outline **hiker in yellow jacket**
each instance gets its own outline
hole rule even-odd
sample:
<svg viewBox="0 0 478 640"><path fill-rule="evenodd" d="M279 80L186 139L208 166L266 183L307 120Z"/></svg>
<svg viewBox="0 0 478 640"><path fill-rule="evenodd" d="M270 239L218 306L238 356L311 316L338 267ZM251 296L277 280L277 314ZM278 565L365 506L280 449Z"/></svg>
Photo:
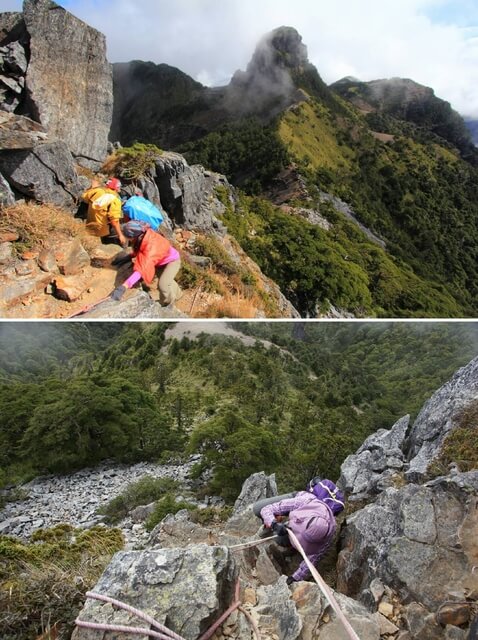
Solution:
<svg viewBox="0 0 478 640"><path fill-rule="evenodd" d="M110 225L116 233L120 244L127 245L127 240L122 232L120 222L122 218L122 204L118 193L121 188L121 182L116 178L109 178L104 187L92 182L92 186L82 194L82 200L88 204L86 227L90 234L102 238L103 243L113 240L110 235Z"/></svg>

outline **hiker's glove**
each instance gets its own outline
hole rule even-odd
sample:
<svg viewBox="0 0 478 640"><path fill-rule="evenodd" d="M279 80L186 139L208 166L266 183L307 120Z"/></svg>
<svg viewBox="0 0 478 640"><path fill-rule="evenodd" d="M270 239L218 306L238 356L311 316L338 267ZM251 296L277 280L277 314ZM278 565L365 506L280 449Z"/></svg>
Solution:
<svg viewBox="0 0 478 640"><path fill-rule="evenodd" d="M119 301L120 301L126 290L126 288L124 285L120 285L112 292L110 296L112 300Z"/></svg>
<svg viewBox="0 0 478 640"><path fill-rule="evenodd" d="M295 580L292 576L288 576L290 577L287 577L286 584L289 585L290 585L295 582Z"/></svg>
<svg viewBox="0 0 478 640"><path fill-rule="evenodd" d="M287 529L285 525L281 523L274 521L271 526L271 528L275 535L282 536L288 535L287 534Z"/></svg>

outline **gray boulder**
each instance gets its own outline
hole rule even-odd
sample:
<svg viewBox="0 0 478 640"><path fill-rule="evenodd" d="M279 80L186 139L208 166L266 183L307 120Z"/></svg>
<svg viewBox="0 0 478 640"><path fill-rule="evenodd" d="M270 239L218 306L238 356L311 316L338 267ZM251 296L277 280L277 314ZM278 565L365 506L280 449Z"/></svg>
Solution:
<svg viewBox="0 0 478 640"><path fill-rule="evenodd" d="M364 606L354 600L339 593L334 593L336 599L341 609L360 639L361 640L380 640L380 625L378 620L368 612ZM343 625L339 619L333 614L331 621L320 629L320 640L341 640L347 637Z"/></svg>
<svg viewBox="0 0 478 640"><path fill-rule="evenodd" d="M277 487L274 474L268 476L263 472L258 472L250 476L244 483L240 494L235 502L232 516L227 522L224 529L226 534L240 536L254 536L258 531L262 524L260 518L254 515L252 508L253 504L258 500L271 497L277 495Z"/></svg>
<svg viewBox="0 0 478 640"><path fill-rule="evenodd" d="M100 163L106 155L108 135L111 123L113 104L111 67L106 58L105 36L89 26L55 3L49 0L24 0L23 15L30 42L30 55L26 78L26 94L30 114L44 126L50 135L65 141L74 156Z"/></svg>
<svg viewBox="0 0 478 640"><path fill-rule="evenodd" d="M6 179L0 174L0 206L9 206L15 204L15 197Z"/></svg>
<svg viewBox="0 0 478 640"><path fill-rule="evenodd" d="M13 149L0 152L0 171L12 187L29 198L44 203L50 203L63 207L73 209L77 198L81 190L73 162L73 158L66 144L62 141L38 144L29 149Z"/></svg>
<svg viewBox="0 0 478 640"><path fill-rule="evenodd" d="M185 549L165 549L139 552L135 551L117 553L92 591L103 594L123 601L145 612L187 640L196 640L228 607L234 599L234 589L237 573L233 557L226 547L213 547L200 545ZM84 621L149 627L145 622L141 623L136 616L96 600L88 599L78 618ZM75 640L98 640L98 632L78 627L73 636Z"/></svg>
<svg viewBox="0 0 478 640"><path fill-rule="evenodd" d="M24 75L28 66L27 57L25 48L19 41L14 41L0 48L0 63L4 72L12 76Z"/></svg>
<svg viewBox="0 0 478 640"><path fill-rule="evenodd" d="M22 12L4 12L0 14L0 46L4 46L12 42L20 39L25 40L26 35Z"/></svg>
<svg viewBox="0 0 478 640"><path fill-rule="evenodd" d="M449 381L436 391L430 399L425 403L412 426L409 426L409 416L404 416L389 430L381 429L367 438L355 454L348 456L341 467L341 475L338 483L340 487L349 493L349 497L353 500L368 498L393 485L398 479L403 477L412 482L420 482L425 478L429 465L440 453L445 438L455 426L458 413L478 399L478 357L467 365L458 370Z"/></svg>
<svg viewBox="0 0 478 640"><path fill-rule="evenodd" d="M278 495L275 474L268 476L263 472L259 472L251 475L244 482L239 495L235 502L232 514L236 515L240 513L250 506L252 506L256 501Z"/></svg>
<svg viewBox="0 0 478 640"><path fill-rule="evenodd" d="M48 141L48 136L45 129L42 125L27 117L9 113L5 111L0 111L0 149L3 153L7 150L19 150L32 149L35 145Z"/></svg>
<svg viewBox="0 0 478 640"><path fill-rule="evenodd" d="M349 494L349 499L356 500L367 498L378 493L393 482L398 473L404 468L406 461L402 448L404 444L406 434L409 423L410 416L406 415L396 422L390 430L381 429L367 438L355 454L349 455L341 466L341 475L337 484Z"/></svg>
<svg viewBox="0 0 478 640"><path fill-rule="evenodd" d="M290 596L285 576L281 576L274 585L260 587L257 591L258 602L255 608L255 613L258 619L258 625L262 633L267 637L274 636L281 640L297 640L300 636L302 625L302 621Z"/></svg>
<svg viewBox="0 0 478 640"><path fill-rule="evenodd" d="M478 541L471 532L478 528L478 471L440 477L423 485L408 484L400 489L388 489L380 495L374 504L370 504L348 517L338 564L338 590L371 606L375 601L372 582L377 578L397 595L402 602L415 602L426 609L426 614L435 613L443 602L451 600L464 600L467 595L477 593L478 585L473 570L478 552Z"/></svg>
<svg viewBox="0 0 478 640"><path fill-rule="evenodd" d="M478 398L478 356L464 367L458 370L448 382L444 385L426 402L416 419L411 430L406 446L409 462L409 469L405 477L411 481L416 481L423 478L431 461L438 455L445 438L454 427L454 419L458 413Z"/></svg>
<svg viewBox="0 0 478 640"><path fill-rule="evenodd" d="M132 318L178 318L185 316L173 306L163 307L157 302L152 299L147 293L141 290L135 290L133 293L119 302L110 299L106 300L82 315L81 318L125 319Z"/></svg>
<svg viewBox="0 0 478 640"><path fill-rule="evenodd" d="M225 234L226 229L216 216L221 215L225 210L224 206L215 195L215 187L228 185L224 176L206 170L200 165L189 166L184 157L177 153L171 152L166 152L157 157L155 169L155 180L158 186L161 201L174 224L187 229L196 229L208 232L215 232L221 235Z"/></svg>

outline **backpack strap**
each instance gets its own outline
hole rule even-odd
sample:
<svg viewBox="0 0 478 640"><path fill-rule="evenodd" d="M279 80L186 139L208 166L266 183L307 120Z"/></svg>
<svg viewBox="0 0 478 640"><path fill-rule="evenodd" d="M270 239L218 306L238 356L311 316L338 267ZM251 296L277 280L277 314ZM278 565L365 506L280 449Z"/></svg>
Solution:
<svg viewBox="0 0 478 640"><path fill-rule="evenodd" d="M318 484L324 489L326 490L329 495L330 499L334 502L340 505L341 505L343 509L345 506L344 502L342 502L337 496L337 492L340 490L337 488L333 491L325 484L321 481Z"/></svg>

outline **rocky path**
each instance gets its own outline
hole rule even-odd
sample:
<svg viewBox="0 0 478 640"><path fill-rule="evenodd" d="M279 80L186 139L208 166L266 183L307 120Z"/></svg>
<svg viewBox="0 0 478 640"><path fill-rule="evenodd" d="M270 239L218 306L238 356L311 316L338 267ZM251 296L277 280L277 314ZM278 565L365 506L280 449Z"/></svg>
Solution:
<svg viewBox="0 0 478 640"><path fill-rule="evenodd" d="M188 462L182 465L159 465L151 463L139 463L135 465L107 465L91 469L85 469L71 475L42 477L35 479L20 488L28 494L28 498L21 501L8 503L0 513L0 534L14 535L26 540L37 529L51 527L61 523L67 523L73 526L85 528L102 521L102 517L97 515L97 510L124 491L128 485L148 475L157 478L171 478L184 484L185 488L189 487L188 475L197 458L193 456ZM129 518L120 523L129 548L136 546L147 535L142 524L134 524Z"/></svg>

